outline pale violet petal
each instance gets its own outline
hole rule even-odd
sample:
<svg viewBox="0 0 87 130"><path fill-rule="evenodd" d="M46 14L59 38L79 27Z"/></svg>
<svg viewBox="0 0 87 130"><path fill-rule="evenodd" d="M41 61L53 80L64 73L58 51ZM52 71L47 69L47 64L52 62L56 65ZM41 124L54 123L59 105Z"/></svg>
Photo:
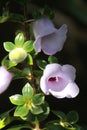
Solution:
<svg viewBox="0 0 87 130"><path fill-rule="evenodd" d="M61 30L56 30L54 33L47 35L43 37L42 36L41 46L43 47L41 47L44 53L48 55L53 55L57 53L57 52L62 50L64 43L66 39L66 33L65 32L61 32Z"/></svg>
<svg viewBox="0 0 87 130"><path fill-rule="evenodd" d="M42 18L40 19L35 21L33 25L33 29L35 37L35 39L38 35L42 37L43 36L45 36L54 32L55 30L53 23L51 22L52 21L47 18Z"/></svg>
<svg viewBox="0 0 87 130"><path fill-rule="evenodd" d="M72 98L76 97L79 93L79 89L76 83L74 82L69 83L66 87L66 91L67 93L66 97L71 98Z"/></svg>
<svg viewBox="0 0 87 130"><path fill-rule="evenodd" d="M65 98L66 97L64 92L63 94L63 91L59 92L60 91L54 91L50 89L49 88L49 93L53 96L57 98Z"/></svg>
<svg viewBox="0 0 87 130"><path fill-rule="evenodd" d="M56 63L52 63L54 64L49 64L46 66L43 74L47 77L50 78L48 77L55 75L53 76L57 75L58 75L58 74L61 70L61 65L60 65Z"/></svg>
<svg viewBox="0 0 87 130"><path fill-rule="evenodd" d="M66 23L65 25L64 23L58 30L62 36L63 35L66 34L68 30L67 27Z"/></svg>
<svg viewBox="0 0 87 130"><path fill-rule="evenodd" d="M48 77L46 78L52 77L56 77L54 76L59 77L69 82L69 81L73 81L73 80L75 77L75 70L73 66L69 65L65 65L61 66L60 64L55 63L51 64L48 64L45 69L44 72L44 76ZM69 67L69 68L68 69L68 67Z"/></svg>
<svg viewBox="0 0 87 130"><path fill-rule="evenodd" d="M76 69L71 65L65 64L67 65L63 65L62 68L62 72L65 73L66 73L66 78L68 78L70 80L74 81L76 76Z"/></svg>
<svg viewBox="0 0 87 130"><path fill-rule="evenodd" d="M13 77L13 74L9 72L2 66L0 68L0 76L1 74L0 81L0 94L4 92L8 87Z"/></svg>
<svg viewBox="0 0 87 130"><path fill-rule="evenodd" d="M42 76L40 80L40 87L43 92L47 95L49 95L49 86L47 86L47 81L46 77Z"/></svg>
<svg viewBox="0 0 87 130"><path fill-rule="evenodd" d="M79 93L79 89L77 85L75 84L77 83L72 82L68 84L63 91L57 92L59 91L54 91L50 89L49 88L49 92L55 97L58 98L62 98L67 97L68 98L72 98L76 97Z"/></svg>
<svg viewBox="0 0 87 130"><path fill-rule="evenodd" d="M41 52L41 38L39 37L37 37L34 43L34 48L36 52Z"/></svg>

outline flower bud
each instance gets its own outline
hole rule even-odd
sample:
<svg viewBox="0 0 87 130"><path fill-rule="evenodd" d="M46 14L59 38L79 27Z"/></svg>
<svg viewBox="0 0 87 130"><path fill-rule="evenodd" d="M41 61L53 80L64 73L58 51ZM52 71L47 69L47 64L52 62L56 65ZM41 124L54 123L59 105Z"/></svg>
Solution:
<svg viewBox="0 0 87 130"><path fill-rule="evenodd" d="M23 61L27 56L27 52L22 48L16 48L12 50L9 54L9 59L14 62L19 63Z"/></svg>

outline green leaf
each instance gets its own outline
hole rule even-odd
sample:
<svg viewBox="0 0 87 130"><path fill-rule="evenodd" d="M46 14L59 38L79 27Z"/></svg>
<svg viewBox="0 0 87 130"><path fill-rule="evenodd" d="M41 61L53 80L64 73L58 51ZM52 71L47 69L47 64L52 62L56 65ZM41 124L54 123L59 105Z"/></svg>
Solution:
<svg viewBox="0 0 87 130"><path fill-rule="evenodd" d="M32 15L34 19L38 19L41 18L41 14L42 15L40 11L37 9L34 10Z"/></svg>
<svg viewBox="0 0 87 130"><path fill-rule="evenodd" d="M66 129L59 125L58 123L49 123L48 125L46 125L47 130L66 130ZM68 130L68 129L67 130Z"/></svg>
<svg viewBox="0 0 87 130"><path fill-rule="evenodd" d="M21 72L15 72L14 69L15 68L10 69L12 73L13 71L14 73L14 75L13 80L17 79L21 79L25 78L25 74L24 76Z"/></svg>
<svg viewBox="0 0 87 130"><path fill-rule="evenodd" d="M15 45L11 42L4 42L4 47L7 52L9 52L15 48Z"/></svg>
<svg viewBox="0 0 87 130"><path fill-rule="evenodd" d="M58 59L54 56L49 56L48 59L49 63L58 63Z"/></svg>
<svg viewBox="0 0 87 130"><path fill-rule="evenodd" d="M0 117L0 129L4 128L5 126L11 123L14 119L14 118L10 116L10 113L13 109L10 110L1 114Z"/></svg>
<svg viewBox="0 0 87 130"><path fill-rule="evenodd" d="M50 7L46 5L44 9L44 14L49 16L51 12L51 8Z"/></svg>
<svg viewBox="0 0 87 130"><path fill-rule="evenodd" d="M60 111L52 111L56 116L62 120L66 120L66 116L64 112Z"/></svg>
<svg viewBox="0 0 87 130"><path fill-rule="evenodd" d="M24 37L23 33L18 33L16 37L15 38L15 45L18 47L23 47L24 41Z"/></svg>
<svg viewBox="0 0 87 130"><path fill-rule="evenodd" d="M52 9L48 6L46 5L44 9L44 10L43 14L51 19L55 18L54 17L54 13Z"/></svg>
<svg viewBox="0 0 87 130"><path fill-rule="evenodd" d="M33 65L33 59L31 55L29 54L28 53L26 61L29 65Z"/></svg>
<svg viewBox="0 0 87 130"><path fill-rule="evenodd" d="M42 113L37 116L37 120L41 122L41 121L45 120L48 116L50 112L50 108L47 102L43 102L45 103L41 105L42 109L43 109L43 113Z"/></svg>
<svg viewBox="0 0 87 130"><path fill-rule="evenodd" d="M42 107L40 106L33 106L30 111L32 112L30 113L37 115L42 113L43 111Z"/></svg>
<svg viewBox="0 0 87 130"><path fill-rule="evenodd" d="M15 94L15 95L9 97L10 100L12 104L19 105L23 105L24 104L24 100L23 96L19 94Z"/></svg>
<svg viewBox="0 0 87 130"><path fill-rule="evenodd" d="M34 49L33 45L33 41L31 40L27 41L26 41L23 46L24 50L26 50L26 52L30 52Z"/></svg>
<svg viewBox="0 0 87 130"><path fill-rule="evenodd" d="M27 67L23 69L23 72L27 74L31 74L30 68L28 67Z"/></svg>
<svg viewBox="0 0 87 130"><path fill-rule="evenodd" d="M46 119L48 116L50 112L50 108L47 102L45 102L45 103L41 105L41 106L43 110L43 112L42 113L37 115L33 114L30 112L29 113L26 117L26 120L29 121L34 122L38 122L36 121L40 122Z"/></svg>
<svg viewBox="0 0 87 130"><path fill-rule="evenodd" d="M78 119L79 121L79 116L77 112L75 111L70 111L67 115L67 119L69 123L73 124L77 123Z"/></svg>
<svg viewBox="0 0 87 130"><path fill-rule="evenodd" d="M5 121L5 117L1 120L0 118L0 129L4 128L6 125Z"/></svg>
<svg viewBox="0 0 87 130"><path fill-rule="evenodd" d="M36 62L38 67L42 70L44 70L46 65L47 65L47 62L44 60L37 60Z"/></svg>
<svg viewBox="0 0 87 130"><path fill-rule="evenodd" d="M21 125L16 125L11 127L5 130L20 130L24 128L30 130L31 129L30 125L26 124L19 124Z"/></svg>
<svg viewBox="0 0 87 130"><path fill-rule="evenodd" d="M33 104L36 105L42 105L40 104L44 103L45 96L40 93L38 94L36 94L33 98Z"/></svg>
<svg viewBox="0 0 87 130"><path fill-rule="evenodd" d="M9 15L7 16L0 16L0 23L4 23L4 22L8 21L9 17Z"/></svg>
<svg viewBox="0 0 87 130"><path fill-rule="evenodd" d="M14 116L18 116L23 117L27 115L29 111L25 106L19 106L15 109Z"/></svg>
<svg viewBox="0 0 87 130"><path fill-rule="evenodd" d="M24 15L16 13L14 13L10 12L10 16L9 20L12 22L21 24L22 23L23 23L25 19Z"/></svg>
<svg viewBox="0 0 87 130"><path fill-rule="evenodd" d="M2 13L2 16L0 16L0 23L3 23L6 22L9 19L10 16L10 14L9 14L8 2L5 2L4 6L1 7L2 10L1 13ZM1 3L0 4L1 5ZM1 1L0 1L1 2Z"/></svg>
<svg viewBox="0 0 87 130"><path fill-rule="evenodd" d="M22 92L24 98L28 99L29 97L29 99L33 97L34 93L34 91L30 84L29 83L25 83L27 84L23 87Z"/></svg>
<svg viewBox="0 0 87 130"><path fill-rule="evenodd" d="M1 63L3 67L4 66L8 69L10 69L12 67L16 66L18 64L12 61L8 60L8 56L5 56Z"/></svg>
<svg viewBox="0 0 87 130"><path fill-rule="evenodd" d="M34 70L34 72L35 76L40 77L42 76L43 72L42 70Z"/></svg>

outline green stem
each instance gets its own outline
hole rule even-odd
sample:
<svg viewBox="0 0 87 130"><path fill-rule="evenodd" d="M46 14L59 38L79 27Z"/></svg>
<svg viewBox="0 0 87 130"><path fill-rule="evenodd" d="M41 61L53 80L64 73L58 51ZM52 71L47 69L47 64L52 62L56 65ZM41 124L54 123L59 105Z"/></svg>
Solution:
<svg viewBox="0 0 87 130"><path fill-rule="evenodd" d="M32 79L32 75L30 74L28 74L19 69L15 67L13 67L11 71L11 72L15 72L19 73L27 79L30 80Z"/></svg>
<svg viewBox="0 0 87 130"><path fill-rule="evenodd" d="M24 17L25 19L23 25L24 25L24 29L26 40L28 40L30 36L29 33L29 25L27 21L26 23L27 19L27 11L28 13L27 8L27 3L24 3Z"/></svg>
<svg viewBox="0 0 87 130"><path fill-rule="evenodd" d="M41 130L38 122L35 124L35 128L32 130Z"/></svg>

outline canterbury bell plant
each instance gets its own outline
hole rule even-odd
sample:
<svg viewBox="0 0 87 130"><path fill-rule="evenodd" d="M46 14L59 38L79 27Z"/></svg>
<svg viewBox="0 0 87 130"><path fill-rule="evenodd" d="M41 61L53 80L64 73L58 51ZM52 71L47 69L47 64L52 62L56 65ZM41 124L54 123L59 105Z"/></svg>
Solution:
<svg viewBox="0 0 87 130"><path fill-rule="evenodd" d="M13 130L29 129L30 130L81 130L81 127L78 125L79 117L78 113L74 110L70 111L66 114L57 108L53 111L51 107L50 108L49 101L46 99L49 98L49 100L51 95L56 101L65 98L77 98L79 93L79 88L75 80L76 80L76 70L74 66L72 65L67 64L63 65L63 64L59 62L57 52L61 51L63 48L65 41L66 43L67 35L68 28L66 24L67 23L65 23L58 28L57 27L54 23L52 19L46 15L46 11L44 11L42 15L39 17L31 19L25 21L25 18L17 22L22 26L15 34L14 39L13 41L7 40L9 41L4 41L3 46L5 50L7 55L2 59L0 69L0 94L6 92L11 82L14 80L14 81L18 79L23 82L25 83L22 87L20 93L16 90L16 94L10 95L10 91L9 89L9 94L10 96L8 97L9 101L13 104L11 109L5 112L0 115L0 129ZM53 119L50 119L50 114L53 114ZM15 84L16 89L18 88L18 84ZM51 16L51 9L49 12L49 16ZM55 106L57 107L55 102L54 101ZM37 15L38 17L38 11L37 13L36 17ZM25 26L29 27L31 28L25 28L27 27ZM24 80L21 79L25 79L25 82Z"/></svg>

